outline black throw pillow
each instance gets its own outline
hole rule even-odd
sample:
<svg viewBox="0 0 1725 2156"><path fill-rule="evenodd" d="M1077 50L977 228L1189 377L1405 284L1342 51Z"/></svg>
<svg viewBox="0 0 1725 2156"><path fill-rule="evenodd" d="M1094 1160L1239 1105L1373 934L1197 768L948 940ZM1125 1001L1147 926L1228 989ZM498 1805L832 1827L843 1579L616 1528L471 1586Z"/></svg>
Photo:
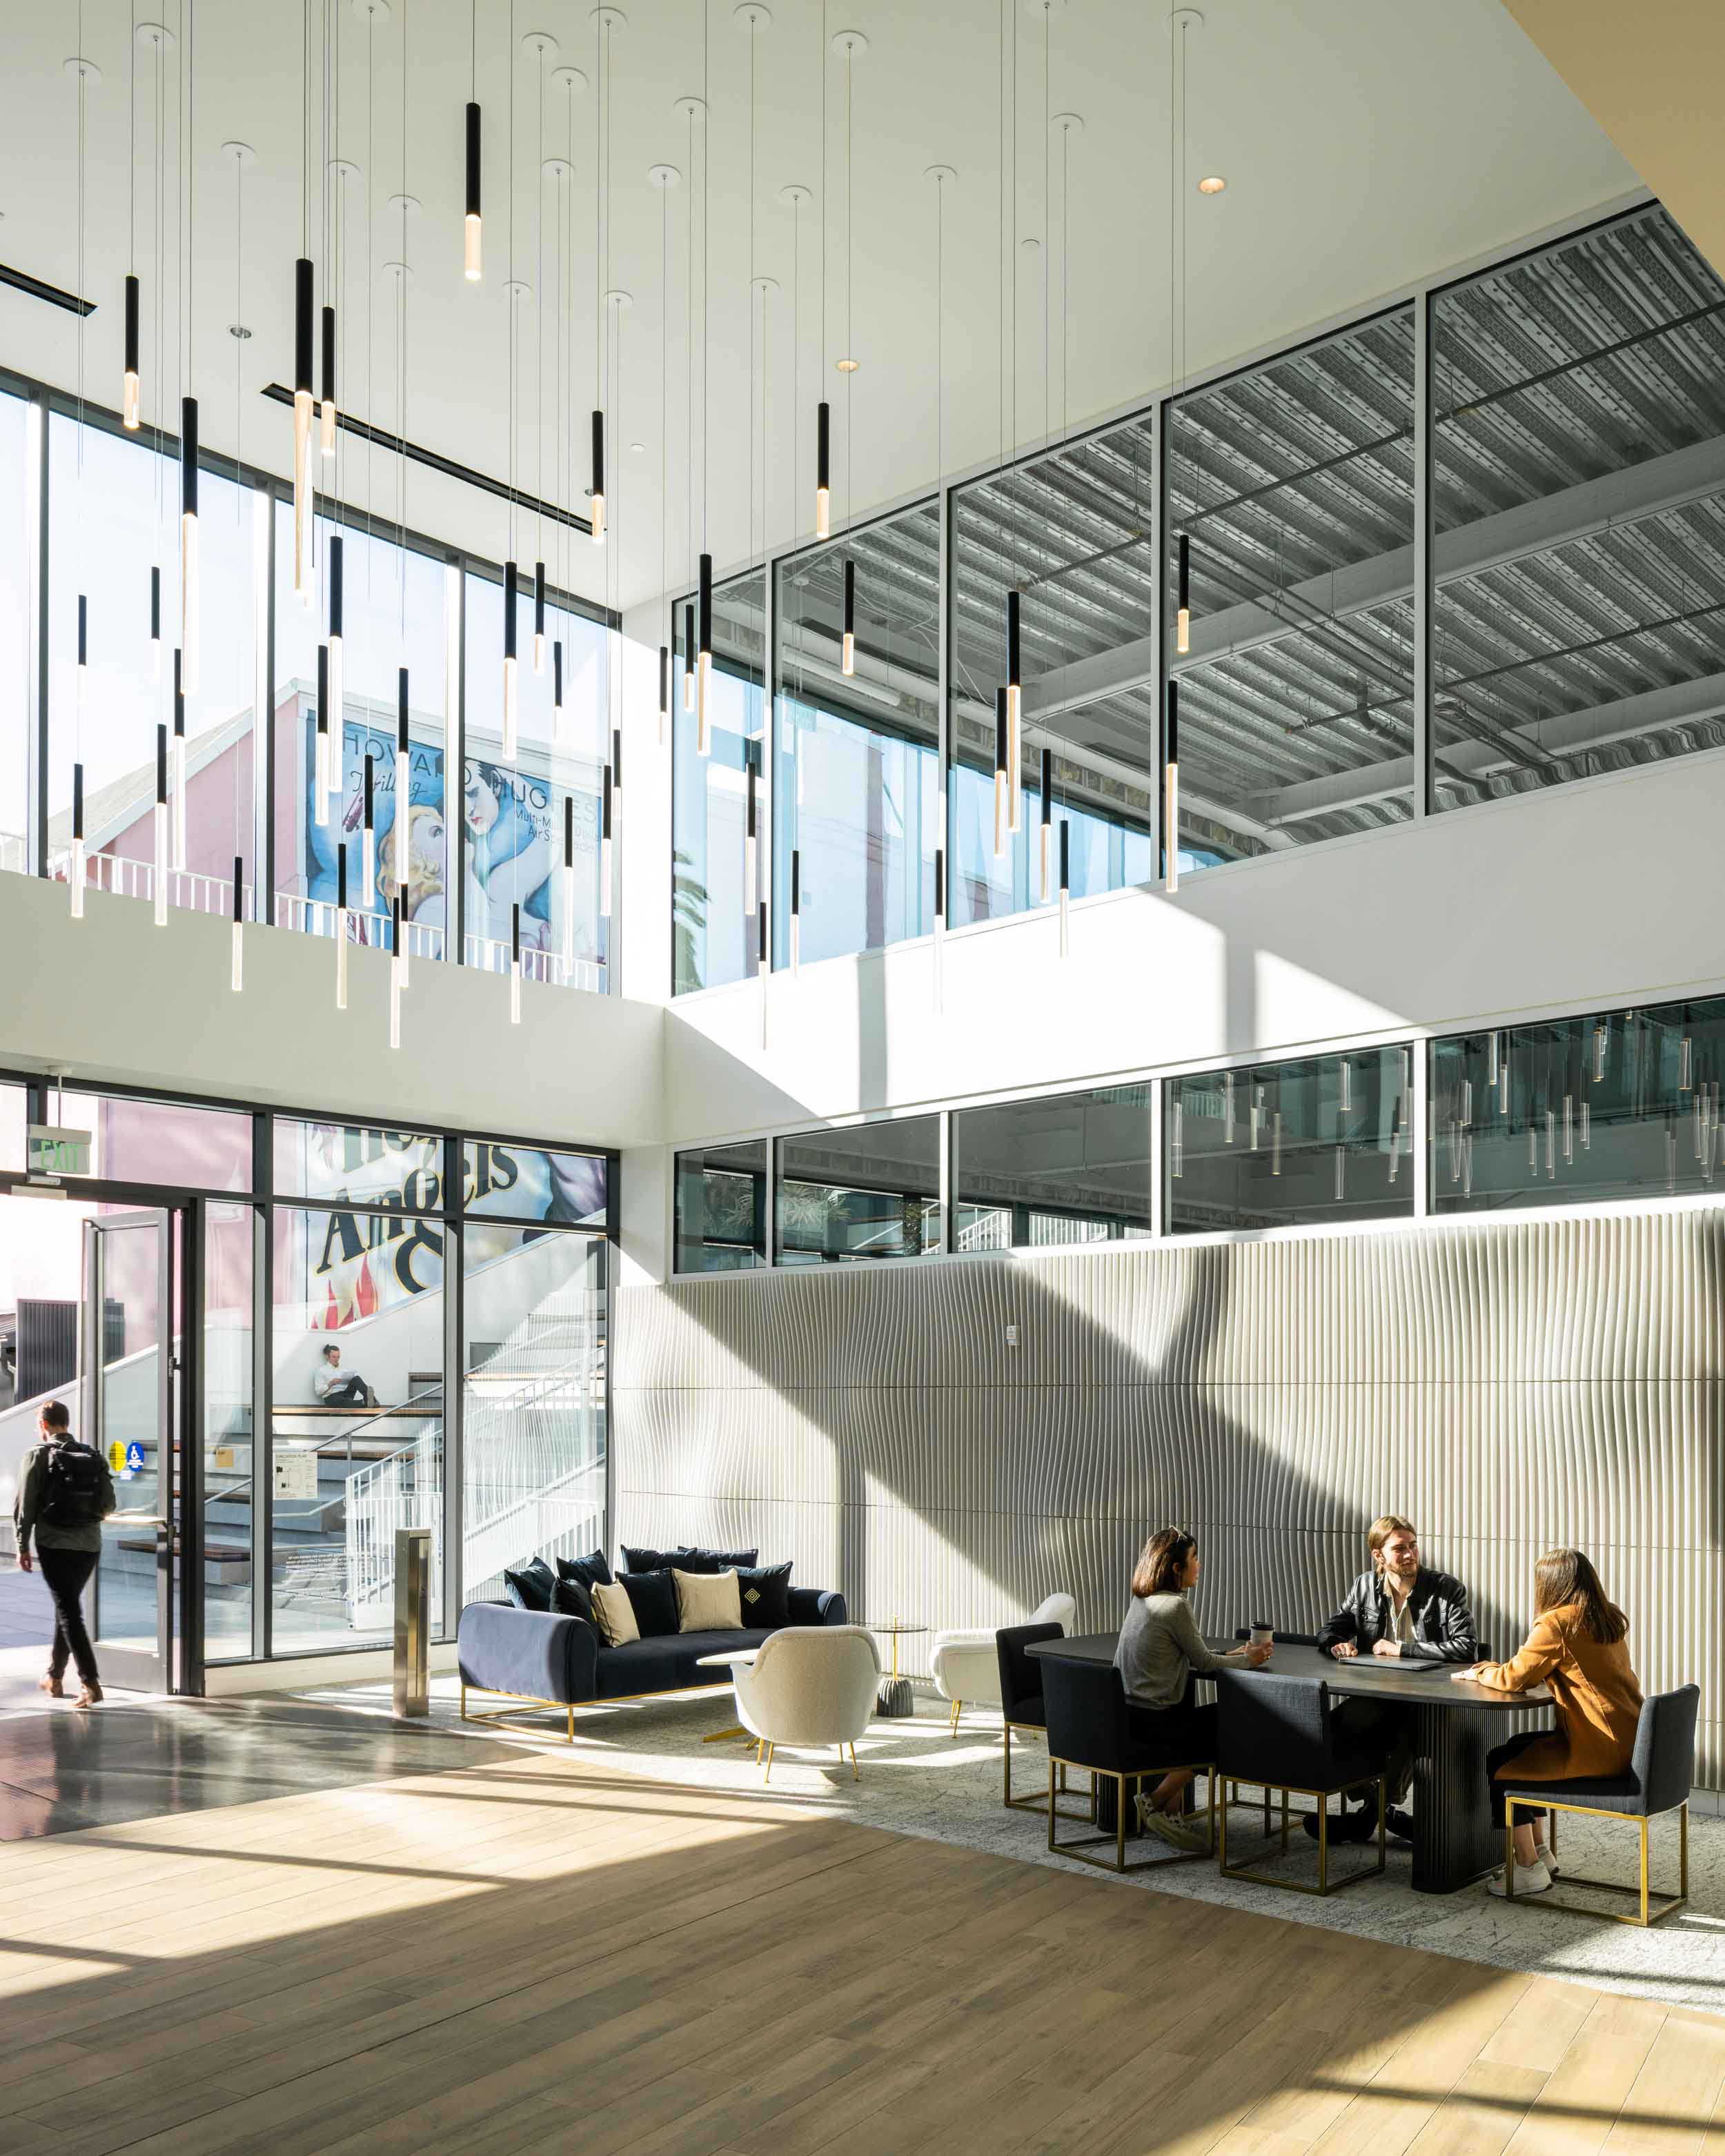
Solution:
<svg viewBox="0 0 1725 2156"><path fill-rule="evenodd" d="M571 1578L559 1578L552 1589L550 1607L552 1612L579 1618L590 1625L596 1623L594 1609L588 1586L583 1581Z"/></svg>
<svg viewBox="0 0 1725 2156"><path fill-rule="evenodd" d="M536 1557L518 1568L504 1570L503 1578L506 1592L514 1607L526 1610L546 1612L551 1609L552 1591L557 1584L557 1576L544 1558Z"/></svg>
<svg viewBox="0 0 1725 2156"><path fill-rule="evenodd" d="M728 1569L752 1568L757 1563L758 1549L722 1551L692 1546L680 1546L672 1562L677 1569L694 1573L714 1575Z"/></svg>
<svg viewBox="0 0 1725 2156"><path fill-rule="evenodd" d="M679 1562L676 1553L645 1547L638 1548L621 1545L624 1573L631 1574L640 1574L668 1570Z"/></svg>
<svg viewBox="0 0 1725 2156"><path fill-rule="evenodd" d="M642 1639L675 1635L680 1630L680 1618L674 1578L670 1569L656 1569L638 1573L626 1571L619 1577L629 1597Z"/></svg>
<svg viewBox="0 0 1725 2156"><path fill-rule="evenodd" d="M752 1629L783 1626L790 1622L788 1599L792 1562L764 1568L737 1568L743 1626Z"/></svg>
<svg viewBox="0 0 1725 2156"><path fill-rule="evenodd" d="M590 1590L594 1584L613 1584L613 1573L603 1550L596 1550L583 1558L573 1559L561 1558L557 1558L557 1577L565 1581L578 1581Z"/></svg>

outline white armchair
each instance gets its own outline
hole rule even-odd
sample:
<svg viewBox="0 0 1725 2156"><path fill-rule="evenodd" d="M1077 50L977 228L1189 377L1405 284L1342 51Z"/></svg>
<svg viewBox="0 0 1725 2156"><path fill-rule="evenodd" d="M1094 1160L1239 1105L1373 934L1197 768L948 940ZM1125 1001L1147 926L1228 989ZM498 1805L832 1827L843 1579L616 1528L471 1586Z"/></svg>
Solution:
<svg viewBox="0 0 1725 2156"><path fill-rule="evenodd" d="M854 1740L863 1734L874 1712L882 1669L875 1637L863 1626L788 1626L771 1633L749 1661L734 1666L735 1698L740 1720L764 1745L765 1774L769 1779L774 1746L834 1746L850 1748L854 1776L858 1773Z"/></svg>
<svg viewBox="0 0 1725 2156"><path fill-rule="evenodd" d="M956 1735L963 1704L1002 1707L995 1628L976 1628L937 1630L933 1640L931 1667L937 1693L950 1702L949 1733ZM1058 1592L1047 1596L1024 1623L1058 1623L1063 1634L1070 1635L1076 1616L1076 1601L1070 1594Z"/></svg>

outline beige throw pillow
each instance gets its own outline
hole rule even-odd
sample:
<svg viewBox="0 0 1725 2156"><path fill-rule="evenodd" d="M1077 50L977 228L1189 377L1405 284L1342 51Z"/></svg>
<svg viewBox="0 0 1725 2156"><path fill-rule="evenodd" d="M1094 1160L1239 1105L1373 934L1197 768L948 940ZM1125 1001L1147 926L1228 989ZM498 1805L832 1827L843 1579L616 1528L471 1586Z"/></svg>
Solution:
<svg viewBox="0 0 1725 2156"><path fill-rule="evenodd" d="M734 1568L715 1574L691 1573L672 1568L678 1602L680 1632L743 1629L738 1578Z"/></svg>
<svg viewBox="0 0 1725 2156"><path fill-rule="evenodd" d="M595 1584L591 1591L595 1615L603 1640L607 1645L616 1646L638 1640L640 1636L633 1606L627 1591L620 1584Z"/></svg>

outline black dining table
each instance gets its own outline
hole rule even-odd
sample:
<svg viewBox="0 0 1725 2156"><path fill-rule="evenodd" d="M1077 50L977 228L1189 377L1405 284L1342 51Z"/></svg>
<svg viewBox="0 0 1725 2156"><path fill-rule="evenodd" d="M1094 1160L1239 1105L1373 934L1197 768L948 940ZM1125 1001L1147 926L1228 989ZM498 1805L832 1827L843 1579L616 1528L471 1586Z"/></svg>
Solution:
<svg viewBox="0 0 1725 2156"><path fill-rule="evenodd" d="M1335 1697L1372 1698L1407 1706L1413 1711L1413 1887L1420 1892L1453 1892L1502 1861L1503 1834L1492 1825L1484 1756L1509 1732L1508 1716L1551 1706L1551 1693L1542 1686L1513 1696L1453 1677L1450 1666L1403 1662L1398 1658L1336 1659L1317 1648L1278 1643L1266 1668L1274 1674L1326 1682ZM1112 1664L1119 1635L1107 1632L1039 1641L1024 1650L1033 1657ZM1099 1801L1111 1804L1115 1784L1099 1779ZM1237 1641L1210 1641L1216 1653L1231 1651ZM1099 1823L1111 1830L1112 1818Z"/></svg>

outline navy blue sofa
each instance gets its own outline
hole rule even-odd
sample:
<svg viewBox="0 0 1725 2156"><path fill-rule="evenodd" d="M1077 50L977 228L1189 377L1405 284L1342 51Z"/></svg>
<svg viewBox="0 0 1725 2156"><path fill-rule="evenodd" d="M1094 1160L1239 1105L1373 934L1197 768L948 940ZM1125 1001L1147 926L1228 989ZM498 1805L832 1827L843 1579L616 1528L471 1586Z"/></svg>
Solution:
<svg viewBox="0 0 1725 2156"><path fill-rule="evenodd" d="M602 1645L596 1630L579 1617L521 1609L507 1603L479 1601L463 1608L457 1634L462 1719L481 1722L524 1711L524 1707L468 1714L468 1690L501 1694L537 1707L563 1707L572 1741L573 1707L699 1688L724 1688L731 1682L727 1671L699 1667L702 1656L759 1645L776 1627L693 1631L644 1638L615 1646ZM788 1594L793 1625L839 1625L849 1622L845 1599L836 1591L792 1586Z"/></svg>

